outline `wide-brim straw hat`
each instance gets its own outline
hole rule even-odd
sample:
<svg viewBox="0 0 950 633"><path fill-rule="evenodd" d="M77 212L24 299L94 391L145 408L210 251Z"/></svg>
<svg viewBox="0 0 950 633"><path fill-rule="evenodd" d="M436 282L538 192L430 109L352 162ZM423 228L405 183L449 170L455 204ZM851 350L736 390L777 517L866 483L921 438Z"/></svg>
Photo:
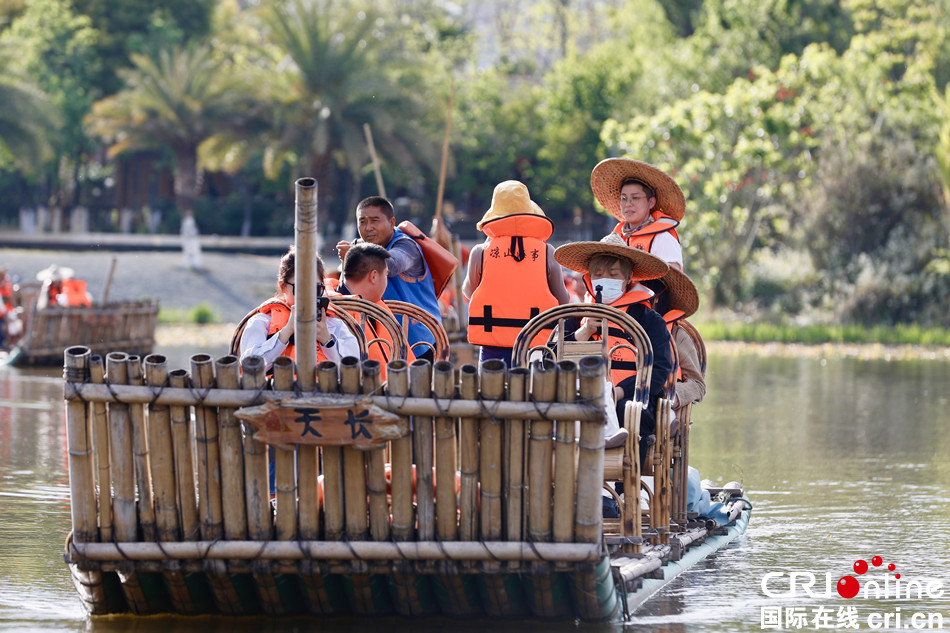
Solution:
<svg viewBox="0 0 950 633"><path fill-rule="evenodd" d="M670 266L669 271L658 281L666 286L666 291L669 297L670 310L678 310L684 312L684 318L693 315L698 309L700 300L696 286L686 274L675 267Z"/></svg>
<svg viewBox="0 0 950 633"><path fill-rule="evenodd" d="M542 209L531 199L526 185L518 181L510 180L499 183L494 190L491 205L482 218L475 227L480 230L485 223L500 218L518 214L528 214L546 217Z"/></svg>
<svg viewBox="0 0 950 633"><path fill-rule="evenodd" d="M582 273L588 273L590 259L597 255L612 255L626 259L632 263L633 269L631 278L635 280L643 280L658 279L664 276L670 268L665 261L647 252L628 246L620 236L615 233L611 233L599 241L588 241L568 243L559 247L555 250L555 258L558 263L572 270Z"/></svg>
<svg viewBox="0 0 950 633"><path fill-rule="evenodd" d="M625 181L633 179L644 182L654 189L657 200L654 210L659 210L678 221L682 219L685 213L685 197L681 188L671 177L661 170L645 162L626 158L611 158L602 161L595 166L591 175L591 187L596 200L616 219L623 221L620 206L621 187Z"/></svg>
<svg viewBox="0 0 950 633"><path fill-rule="evenodd" d="M44 269L37 273L36 279L43 282L50 281L50 282L61 281L65 279L69 279L73 277L74 273L73 269L66 267L62 267L52 264L48 268Z"/></svg>

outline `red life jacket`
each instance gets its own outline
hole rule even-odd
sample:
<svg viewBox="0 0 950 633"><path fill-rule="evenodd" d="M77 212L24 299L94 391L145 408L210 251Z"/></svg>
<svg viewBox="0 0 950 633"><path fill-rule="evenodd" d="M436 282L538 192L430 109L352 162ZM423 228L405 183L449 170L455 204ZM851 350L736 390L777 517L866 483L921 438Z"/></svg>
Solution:
<svg viewBox="0 0 950 633"><path fill-rule="evenodd" d="M481 227L489 239L482 249L482 272L479 284L472 293L469 309L468 339L471 344L512 348L519 332L530 319L546 309L559 305L549 286L547 276L548 259L547 240L553 232L553 224L547 217L530 214L515 214L487 222ZM543 343L547 335L543 332L532 342L532 346Z"/></svg>
<svg viewBox="0 0 950 633"><path fill-rule="evenodd" d="M610 361L612 384L616 386L622 381L636 374L636 355L634 351L626 347L613 348L621 344L631 345L631 341L625 336L623 331L619 326L608 323L608 348L612 350ZM631 289L608 305L625 312L628 306L648 300L654 294L651 290L639 283L634 283ZM590 276L587 272L583 278L588 289L588 294L585 300L589 303L593 303L592 285ZM600 340L600 334L594 334L591 340Z"/></svg>
<svg viewBox="0 0 950 633"><path fill-rule="evenodd" d="M393 358L392 350L396 349L388 330L375 319L367 316L364 327L364 332L367 343L367 358L380 362L380 378L384 383L387 379L387 365ZM383 300L373 302L382 308L395 318L395 316ZM411 348L407 348L407 363L412 363L416 358ZM361 315L355 312L351 312L352 316L359 322Z"/></svg>
<svg viewBox="0 0 950 633"><path fill-rule="evenodd" d="M668 232L679 242L678 236L675 229L679 222L671 217L659 210L655 210L650 214L654 221L637 230L633 233L625 237L627 245L647 252L651 252L651 247L656 236L665 232ZM625 222L622 221L617 224L613 231L624 238L623 229Z"/></svg>
<svg viewBox="0 0 950 633"><path fill-rule="evenodd" d="M268 337L277 333L289 322L291 307L279 299L271 298L247 314L241 321L233 334L230 349L231 355L240 356L240 340L247 323L254 314L266 314L270 316L270 322L268 330ZM289 343L280 355L289 357L295 360L295 349L294 336L292 336ZM317 343L317 363L324 361L328 359L321 346Z"/></svg>

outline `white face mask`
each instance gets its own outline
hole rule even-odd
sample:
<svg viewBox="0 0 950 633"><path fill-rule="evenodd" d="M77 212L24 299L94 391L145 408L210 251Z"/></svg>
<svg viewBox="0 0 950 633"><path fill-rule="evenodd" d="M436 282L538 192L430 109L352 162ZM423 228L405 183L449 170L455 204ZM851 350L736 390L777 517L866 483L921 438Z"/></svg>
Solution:
<svg viewBox="0 0 950 633"><path fill-rule="evenodd" d="M620 298L624 293L624 281L616 279L604 278L592 279L591 283L595 298L599 286L601 289L601 296L603 304L610 304Z"/></svg>

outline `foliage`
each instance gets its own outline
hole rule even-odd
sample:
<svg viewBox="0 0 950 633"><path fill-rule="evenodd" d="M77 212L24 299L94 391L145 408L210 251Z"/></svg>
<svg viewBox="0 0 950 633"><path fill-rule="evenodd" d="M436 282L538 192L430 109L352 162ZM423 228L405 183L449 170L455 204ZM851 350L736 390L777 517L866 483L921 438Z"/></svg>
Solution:
<svg viewBox="0 0 950 633"><path fill-rule="evenodd" d="M48 97L24 71L15 69L14 60L18 50L16 41L3 35L0 39L0 68L4 69L0 74L0 102L3 106L0 110L0 169L19 169L28 173L34 171L37 165L41 165L46 157L52 154L51 136L50 131L57 127L58 117Z"/></svg>

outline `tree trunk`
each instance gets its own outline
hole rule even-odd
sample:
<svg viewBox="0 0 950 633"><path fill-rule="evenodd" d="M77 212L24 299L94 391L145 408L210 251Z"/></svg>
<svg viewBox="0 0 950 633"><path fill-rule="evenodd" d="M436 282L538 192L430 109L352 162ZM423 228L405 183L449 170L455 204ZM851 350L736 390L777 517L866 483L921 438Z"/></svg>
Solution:
<svg viewBox="0 0 950 633"><path fill-rule="evenodd" d="M199 229L194 217L195 200L198 193L199 184L196 149L192 148L187 148L176 152L176 159L174 185L176 201L181 217L180 235L182 240L182 248L185 266L192 270L200 270L202 266L200 239Z"/></svg>

